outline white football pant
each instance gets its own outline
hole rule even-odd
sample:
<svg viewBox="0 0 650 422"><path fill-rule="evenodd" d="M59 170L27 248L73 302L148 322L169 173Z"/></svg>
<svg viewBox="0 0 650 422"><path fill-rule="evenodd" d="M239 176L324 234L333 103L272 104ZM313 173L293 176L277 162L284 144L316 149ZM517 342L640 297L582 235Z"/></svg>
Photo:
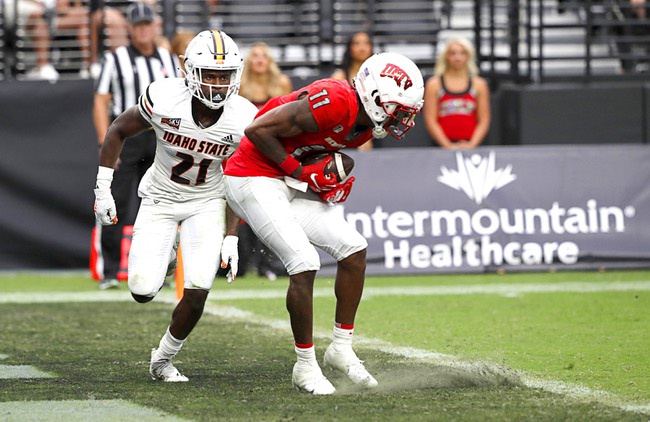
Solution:
<svg viewBox="0 0 650 422"><path fill-rule="evenodd" d="M356 229L345 220L342 213L335 207L325 203L313 191L301 192L287 186L284 180L265 177L245 177L225 176L226 194L230 207L242 218L246 221L257 235L282 261L290 275L320 269L320 258L314 246L319 247L339 261L367 247L367 241Z"/></svg>
<svg viewBox="0 0 650 422"><path fill-rule="evenodd" d="M184 287L190 289L199 289L210 290L212 286L220 260L220 251L225 232L225 198L205 199L180 203L143 198L134 226L128 266L128 284L132 293L144 296L155 296L163 284L179 224L182 224L180 239L184 271Z"/></svg>

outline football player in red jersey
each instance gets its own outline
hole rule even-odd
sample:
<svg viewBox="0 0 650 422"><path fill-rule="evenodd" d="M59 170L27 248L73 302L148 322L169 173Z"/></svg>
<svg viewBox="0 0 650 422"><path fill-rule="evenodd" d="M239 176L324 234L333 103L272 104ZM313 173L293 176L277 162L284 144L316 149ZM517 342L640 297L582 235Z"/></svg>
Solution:
<svg viewBox="0 0 650 422"><path fill-rule="evenodd" d="M414 116L422 110L424 87L421 72L411 60L399 54L384 53L371 56L362 66L351 87L347 82L330 79L319 80L288 95L269 100L246 130L239 149L232 155L226 166L226 194L230 207L248 222L258 236L282 261L291 277L285 304L289 312L297 356L292 375L292 383L298 390L316 395L332 394L336 389L324 376L316 360L313 338L313 285L320 262L315 245L331 255L338 261L334 292L337 299L333 341L324 353L324 365L345 373L354 383L368 387L376 386L377 382L354 352L351 344L356 312L362 295L365 273L367 240L330 205L346 201L354 180L350 178L340 183L327 177L323 170L331 158L312 165L301 165L300 159L317 151L330 151L357 147L373 137L380 138L390 134L399 140L414 124Z"/></svg>

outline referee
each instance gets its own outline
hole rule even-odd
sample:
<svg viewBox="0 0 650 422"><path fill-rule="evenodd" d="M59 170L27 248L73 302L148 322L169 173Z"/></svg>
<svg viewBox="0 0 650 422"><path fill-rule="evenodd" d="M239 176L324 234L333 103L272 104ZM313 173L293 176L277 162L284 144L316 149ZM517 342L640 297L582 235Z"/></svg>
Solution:
<svg viewBox="0 0 650 422"><path fill-rule="evenodd" d="M129 25L130 44L105 54L94 97L93 118L100 148L110 123L125 110L136 104L139 97L151 82L164 78L178 76L179 60L168 51L155 45L156 29L154 25L155 14L152 7L143 3L134 3L127 9L127 18ZM116 225L101 227L101 256L103 260L103 276L98 287L102 290L119 286L118 275L120 268L123 230L125 226L132 226L135 218L130 211L137 208L139 204L131 204L134 200L139 202L137 195L137 187L143 175L153 162L156 145L155 133L150 129L124 145L112 183L112 191L117 209L121 211L121 217Z"/></svg>

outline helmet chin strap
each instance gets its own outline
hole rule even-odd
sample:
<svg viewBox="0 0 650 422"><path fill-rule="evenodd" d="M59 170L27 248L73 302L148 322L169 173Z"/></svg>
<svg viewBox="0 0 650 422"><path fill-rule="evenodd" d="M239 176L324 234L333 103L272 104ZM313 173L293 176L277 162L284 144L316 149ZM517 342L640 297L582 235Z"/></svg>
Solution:
<svg viewBox="0 0 650 422"><path fill-rule="evenodd" d="M374 138L378 139L382 139L386 137L388 133L387 132L383 127L379 126L375 126L372 131L373 135Z"/></svg>

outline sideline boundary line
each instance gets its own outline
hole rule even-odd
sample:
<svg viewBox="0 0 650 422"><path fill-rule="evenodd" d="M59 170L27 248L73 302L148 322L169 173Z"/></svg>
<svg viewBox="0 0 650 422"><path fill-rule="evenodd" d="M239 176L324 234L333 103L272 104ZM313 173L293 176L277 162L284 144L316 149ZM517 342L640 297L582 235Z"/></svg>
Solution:
<svg viewBox="0 0 650 422"><path fill-rule="evenodd" d="M454 286L416 286L382 287L368 286L364 288L363 297L367 299L376 296L424 296L490 294L513 297L525 294L552 293L589 293L631 291L650 291L650 281L631 281L629 282L571 282L548 284L531 283L527 284L489 284ZM43 303L73 301L87 302L91 301L100 302L129 301L133 300L128 291L123 289L114 291L58 292L15 292L3 293L0 297L0 303ZM208 298L208 302L227 300L268 299L284 298L286 294L286 285L281 288L213 290ZM333 286L314 288L314 297L330 297L333 293ZM162 290L154 300L175 300L175 292L168 290Z"/></svg>

